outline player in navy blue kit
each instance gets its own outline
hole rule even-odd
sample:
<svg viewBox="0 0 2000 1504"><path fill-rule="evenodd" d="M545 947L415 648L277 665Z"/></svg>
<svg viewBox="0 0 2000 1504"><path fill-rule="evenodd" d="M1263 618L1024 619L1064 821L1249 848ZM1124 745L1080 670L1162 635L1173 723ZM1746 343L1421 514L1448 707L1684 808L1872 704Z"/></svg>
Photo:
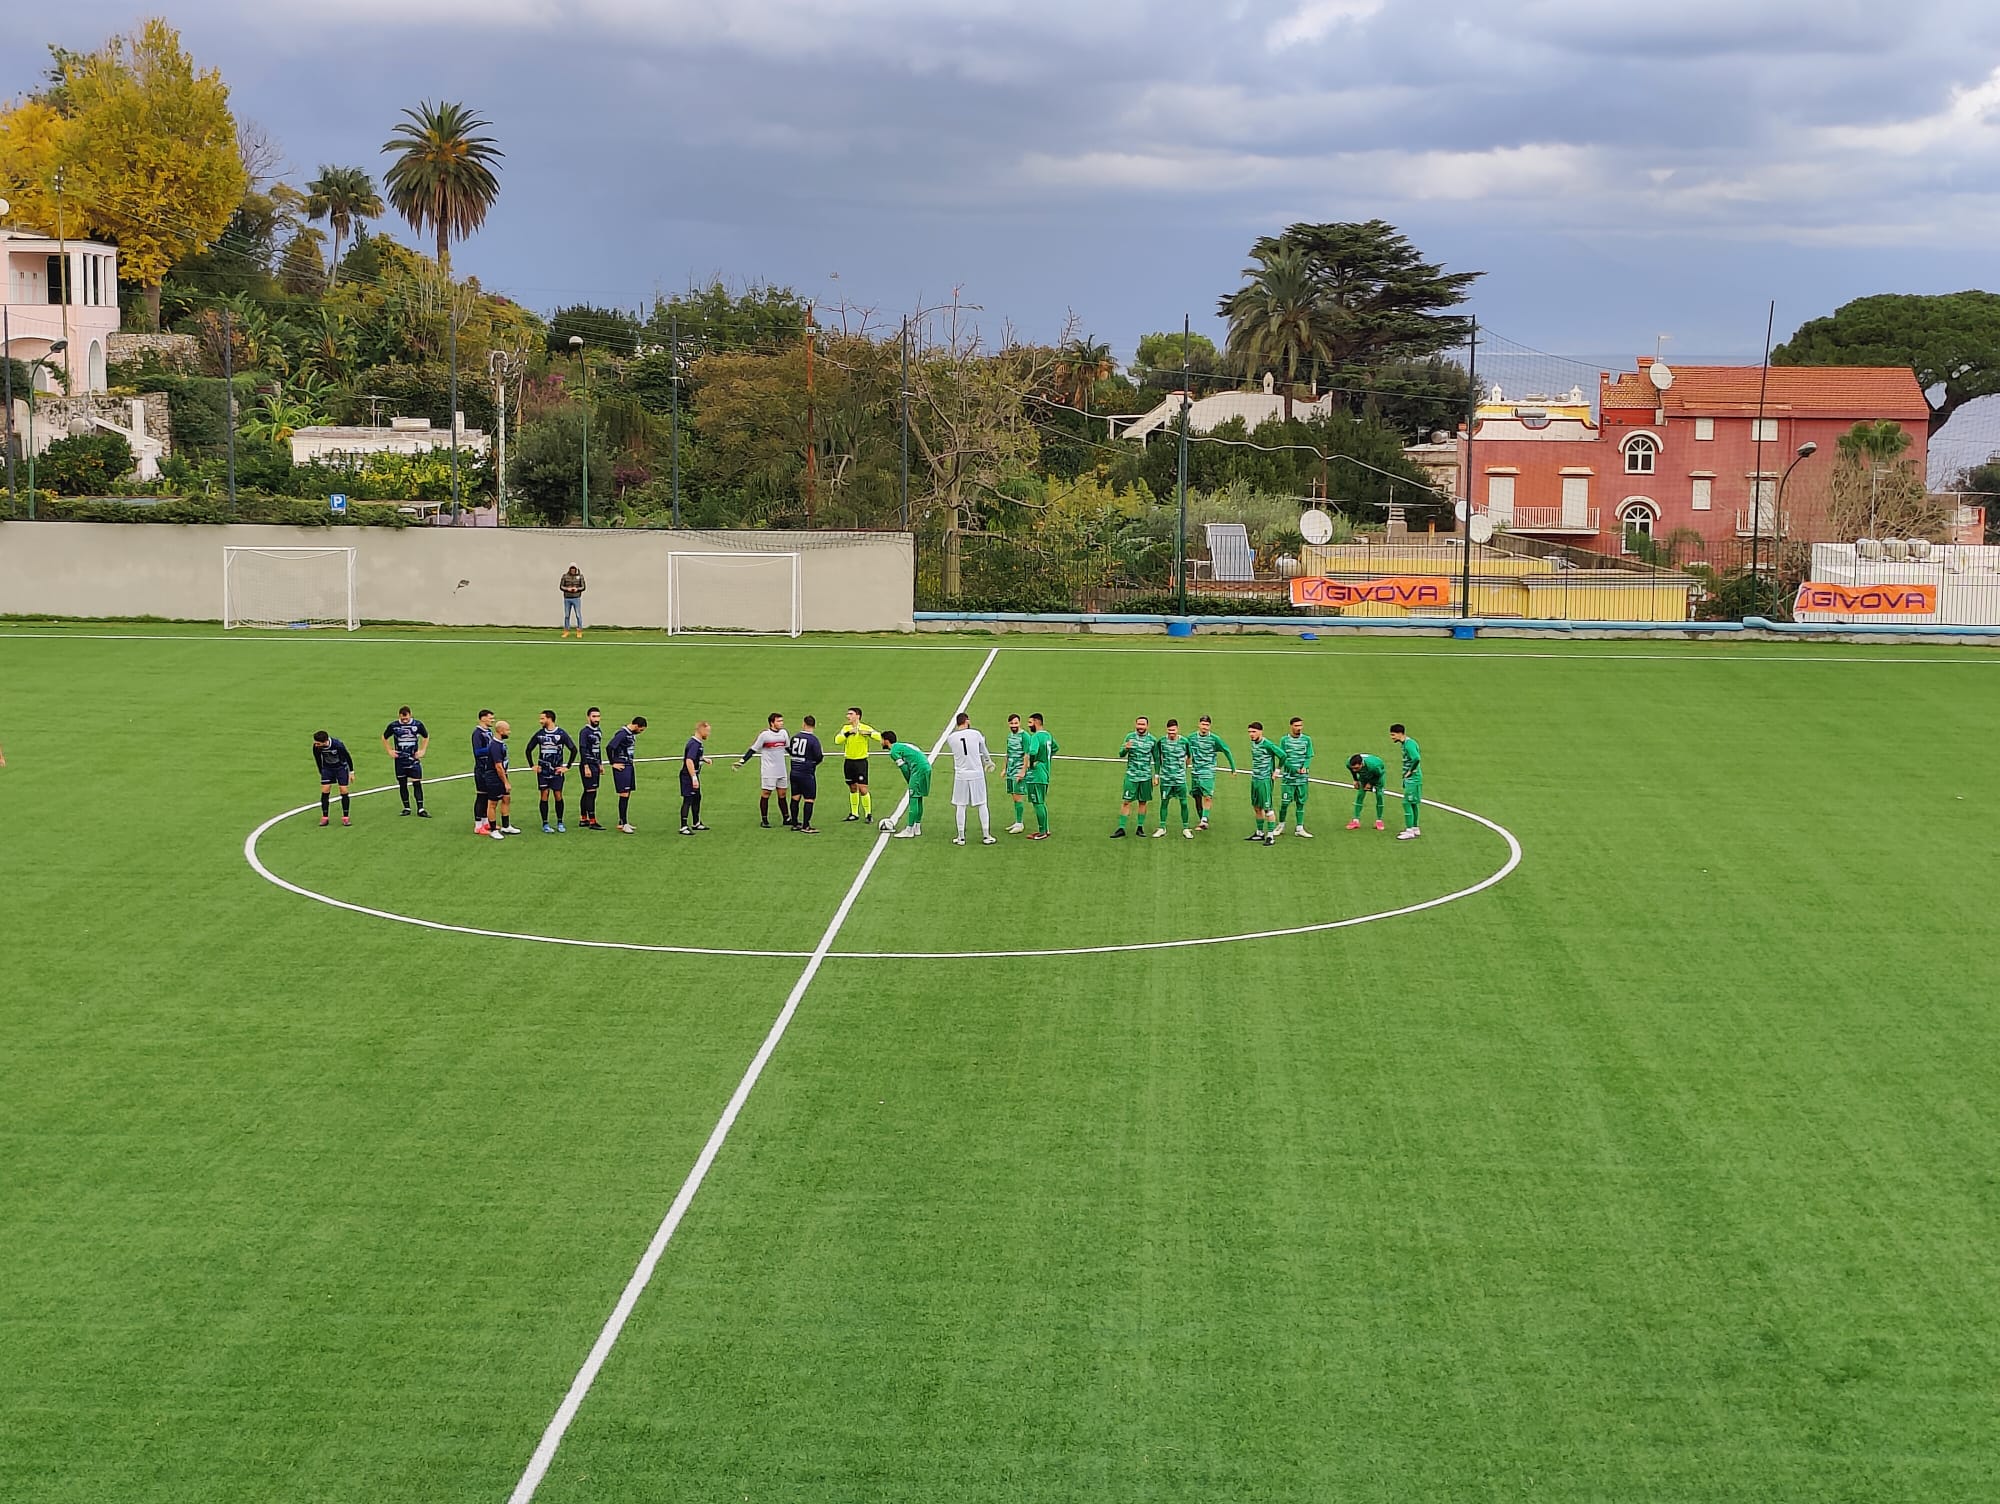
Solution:
<svg viewBox="0 0 2000 1504"><path fill-rule="evenodd" d="M542 828L544 834L565 833L563 795L567 768L574 765L578 754L578 746L559 725L554 710L543 710L539 728L530 734L529 753L535 766ZM551 794L555 804L555 823L552 828L549 819ZM565 751L569 762L564 761Z"/></svg>
<svg viewBox="0 0 2000 1504"><path fill-rule="evenodd" d="M787 749L790 762L791 801L786 812L788 827L801 833L818 833L811 821L816 800L816 771L824 756L822 746L816 734L816 720L812 715L803 717L802 731L790 738Z"/></svg>
<svg viewBox="0 0 2000 1504"><path fill-rule="evenodd" d="M494 740L493 731L495 713L490 709L482 709L478 714L471 738L473 765L475 834L500 838L502 833L490 816L491 807L507 792L504 771L496 771L493 752Z"/></svg>
<svg viewBox="0 0 2000 1504"><path fill-rule="evenodd" d="M501 785L501 792L498 798L498 819L493 828L500 835L520 835L523 831L511 824L511 774L508 766L510 750L508 742L511 727L507 721L496 721L489 744L492 764Z"/></svg>
<svg viewBox="0 0 2000 1504"><path fill-rule="evenodd" d="M580 828L598 830L603 828L596 818L596 799L602 772L604 736L601 722L602 714L599 707L593 706L588 710L585 724L578 734L578 755L576 763L581 782L580 814L579 819Z"/></svg>
<svg viewBox="0 0 2000 1504"><path fill-rule="evenodd" d="M424 805L422 759L427 749L428 737L427 729L421 721L414 718L410 706L399 707L397 719L386 726L383 735L384 748L393 758L403 816L412 815L411 797L414 790L416 816L429 818Z"/></svg>
<svg viewBox="0 0 2000 1504"><path fill-rule="evenodd" d="M636 787L636 739L645 729L648 723L643 716L635 716L609 738L606 750L607 759L611 767L618 804L617 829L624 834L637 833L628 820L630 798Z"/></svg>
<svg viewBox="0 0 2000 1504"><path fill-rule="evenodd" d="M700 820L701 798L700 773L706 759L705 742L711 730L710 723L704 721L697 723L684 748L680 771L680 786L681 800L679 833L684 836L709 830Z"/></svg>
<svg viewBox="0 0 2000 1504"><path fill-rule="evenodd" d="M338 786L341 804L341 825L350 826L350 787L354 765L348 750L342 742L323 729L313 734L313 751L320 782L321 827L329 826L331 791Z"/></svg>

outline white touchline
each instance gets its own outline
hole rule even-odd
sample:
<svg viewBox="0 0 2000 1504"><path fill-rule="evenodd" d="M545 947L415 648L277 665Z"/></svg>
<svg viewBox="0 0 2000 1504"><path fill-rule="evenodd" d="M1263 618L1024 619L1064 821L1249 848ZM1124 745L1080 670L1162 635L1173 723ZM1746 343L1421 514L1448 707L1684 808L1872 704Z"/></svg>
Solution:
<svg viewBox="0 0 2000 1504"><path fill-rule="evenodd" d="M882 830L826 928L770 1030L739 1083L538 1444L511 1496L508 1504L525 1504L533 1498L580 1406L589 1391L750 1094L764 1070L886 846L891 833ZM998 647L991 649L930 751L933 760L939 755L958 711L965 711L998 654ZM907 790L891 819L899 817L908 803Z"/></svg>

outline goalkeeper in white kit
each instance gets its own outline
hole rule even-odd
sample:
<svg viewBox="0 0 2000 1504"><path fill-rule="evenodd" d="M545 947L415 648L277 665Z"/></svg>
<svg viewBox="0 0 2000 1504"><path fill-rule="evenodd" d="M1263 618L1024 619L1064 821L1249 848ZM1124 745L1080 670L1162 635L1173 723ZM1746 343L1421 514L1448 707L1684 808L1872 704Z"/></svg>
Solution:
<svg viewBox="0 0 2000 1504"><path fill-rule="evenodd" d="M991 833L985 774L995 769L996 764L983 733L971 727L969 713L959 712L954 729L946 739L954 762L954 776L952 798L956 820L957 834L953 844L963 846L966 842L967 806L977 807L983 845L997 844Z"/></svg>

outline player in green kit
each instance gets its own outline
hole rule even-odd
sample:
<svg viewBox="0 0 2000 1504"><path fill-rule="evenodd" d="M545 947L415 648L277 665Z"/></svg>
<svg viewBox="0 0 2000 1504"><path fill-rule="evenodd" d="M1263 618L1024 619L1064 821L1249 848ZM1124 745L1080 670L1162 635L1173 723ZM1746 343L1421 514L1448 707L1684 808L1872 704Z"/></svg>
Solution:
<svg viewBox="0 0 2000 1504"><path fill-rule="evenodd" d="M1274 813L1273 781L1280 764L1277 743L1265 737L1262 722L1252 721L1248 728L1250 742L1249 749L1253 812L1256 818L1255 831L1247 840L1267 845L1274 845L1276 817Z"/></svg>
<svg viewBox="0 0 2000 1504"><path fill-rule="evenodd" d="M1038 830L1027 835L1029 840L1044 840L1049 838L1047 798L1052 760L1059 751L1059 746L1045 728L1044 717L1038 712L1029 716L1029 729L1022 739L1023 771L1021 783L1023 793L1034 812Z"/></svg>
<svg viewBox="0 0 2000 1504"><path fill-rule="evenodd" d="M1402 722L1390 726L1390 736L1400 747L1402 763L1402 794L1404 809L1404 828L1398 837L1399 841L1421 837L1419 820L1422 797L1422 776L1421 753L1418 743L1408 735Z"/></svg>
<svg viewBox="0 0 2000 1504"><path fill-rule="evenodd" d="M932 765L928 755L912 744L898 740L894 732L886 730L880 733L880 739L891 760L905 778L908 791L907 819L904 830L896 832L896 838L912 838L920 836L924 802L930 791ZM883 830L893 829L894 819L892 815L881 822Z"/></svg>
<svg viewBox="0 0 2000 1504"><path fill-rule="evenodd" d="M1212 718L1203 715L1198 722L1198 730L1188 741L1192 780L1199 817L1198 829L1207 830L1214 801L1214 784L1217 752L1228 762L1233 777L1238 771L1230 747L1212 732Z"/></svg>
<svg viewBox="0 0 2000 1504"><path fill-rule="evenodd" d="M1150 734L1148 717L1140 716L1135 719L1134 730L1126 737L1119 754L1126 764L1118 825L1111 837L1120 838L1127 836L1126 824L1136 802L1138 814L1137 834L1142 837L1146 834L1145 823L1153 785L1158 739Z"/></svg>
<svg viewBox="0 0 2000 1504"><path fill-rule="evenodd" d="M1180 736L1179 721L1170 718L1166 725L1166 734L1157 744L1156 752L1159 768L1160 819L1154 834L1155 838L1165 837L1169 804L1178 801L1181 831L1185 839L1194 839L1188 799L1191 762L1191 743Z"/></svg>
<svg viewBox="0 0 2000 1504"><path fill-rule="evenodd" d="M1277 742L1281 769L1280 802L1274 834L1282 833L1283 822L1288 809L1296 809L1294 832L1299 837L1312 838L1304 823L1304 812L1310 788L1309 772L1314 750L1311 738L1304 734L1302 718L1294 717L1289 724L1289 733Z"/></svg>
<svg viewBox="0 0 2000 1504"><path fill-rule="evenodd" d="M1006 743L1004 767L1007 793L1013 798L1014 820L1007 833L1021 833L1025 828L1024 820L1026 796L1024 786L1026 736L1022 729L1021 718L1017 712L1007 718L1008 733Z"/></svg>
<svg viewBox="0 0 2000 1504"><path fill-rule="evenodd" d="M1377 831L1384 829L1384 797L1385 765L1379 757L1357 753L1349 758L1347 764L1355 791L1352 816L1346 828L1355 831L1362 827L1361 817L1367 794L1372 791L1374 795L1376 816L1374 826Z"/></svg>

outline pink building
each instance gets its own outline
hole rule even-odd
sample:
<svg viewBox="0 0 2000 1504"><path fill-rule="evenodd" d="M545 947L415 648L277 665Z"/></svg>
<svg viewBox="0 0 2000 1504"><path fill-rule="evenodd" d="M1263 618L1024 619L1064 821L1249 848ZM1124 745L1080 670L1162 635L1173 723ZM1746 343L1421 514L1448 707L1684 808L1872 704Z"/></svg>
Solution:
<svg viewBox="0 0 2000 1504"><path fill-rule="evenodd" d="M104 243L75 239L64 242L37 234L0 228L0 304L5 307L6 355L27 364L44 358L55 343L67 340L67 348L53 357L53 365L66 372L71 395L105 391L109 339L120 327L116 248ZM44 369L35 372L38 389L57 390L61 384Z"/></svg>
<svg viewBox="0 0 2000 1504"><path fill-rule="evenodd" d="M1610 552L1624 550L1632 533L1661 536L1685 527L1699 533L1711 555L1755 533L1767 538L1787 532L1798 506L1823 501L1840 437L1860 421L1894 420L1912 437L1908 455L1922 471L1927 450L1929 405L1908 368L1792 367L1761 367L1685 366L1671 370L1641 357L1634 372L1602 375L1594 417L1577 391L1558 401L1481 403L1472 450L1473 506L1513 533ZM1779 513L1778 483L1806 443L1818 446L1793 472Z"/></svg>

